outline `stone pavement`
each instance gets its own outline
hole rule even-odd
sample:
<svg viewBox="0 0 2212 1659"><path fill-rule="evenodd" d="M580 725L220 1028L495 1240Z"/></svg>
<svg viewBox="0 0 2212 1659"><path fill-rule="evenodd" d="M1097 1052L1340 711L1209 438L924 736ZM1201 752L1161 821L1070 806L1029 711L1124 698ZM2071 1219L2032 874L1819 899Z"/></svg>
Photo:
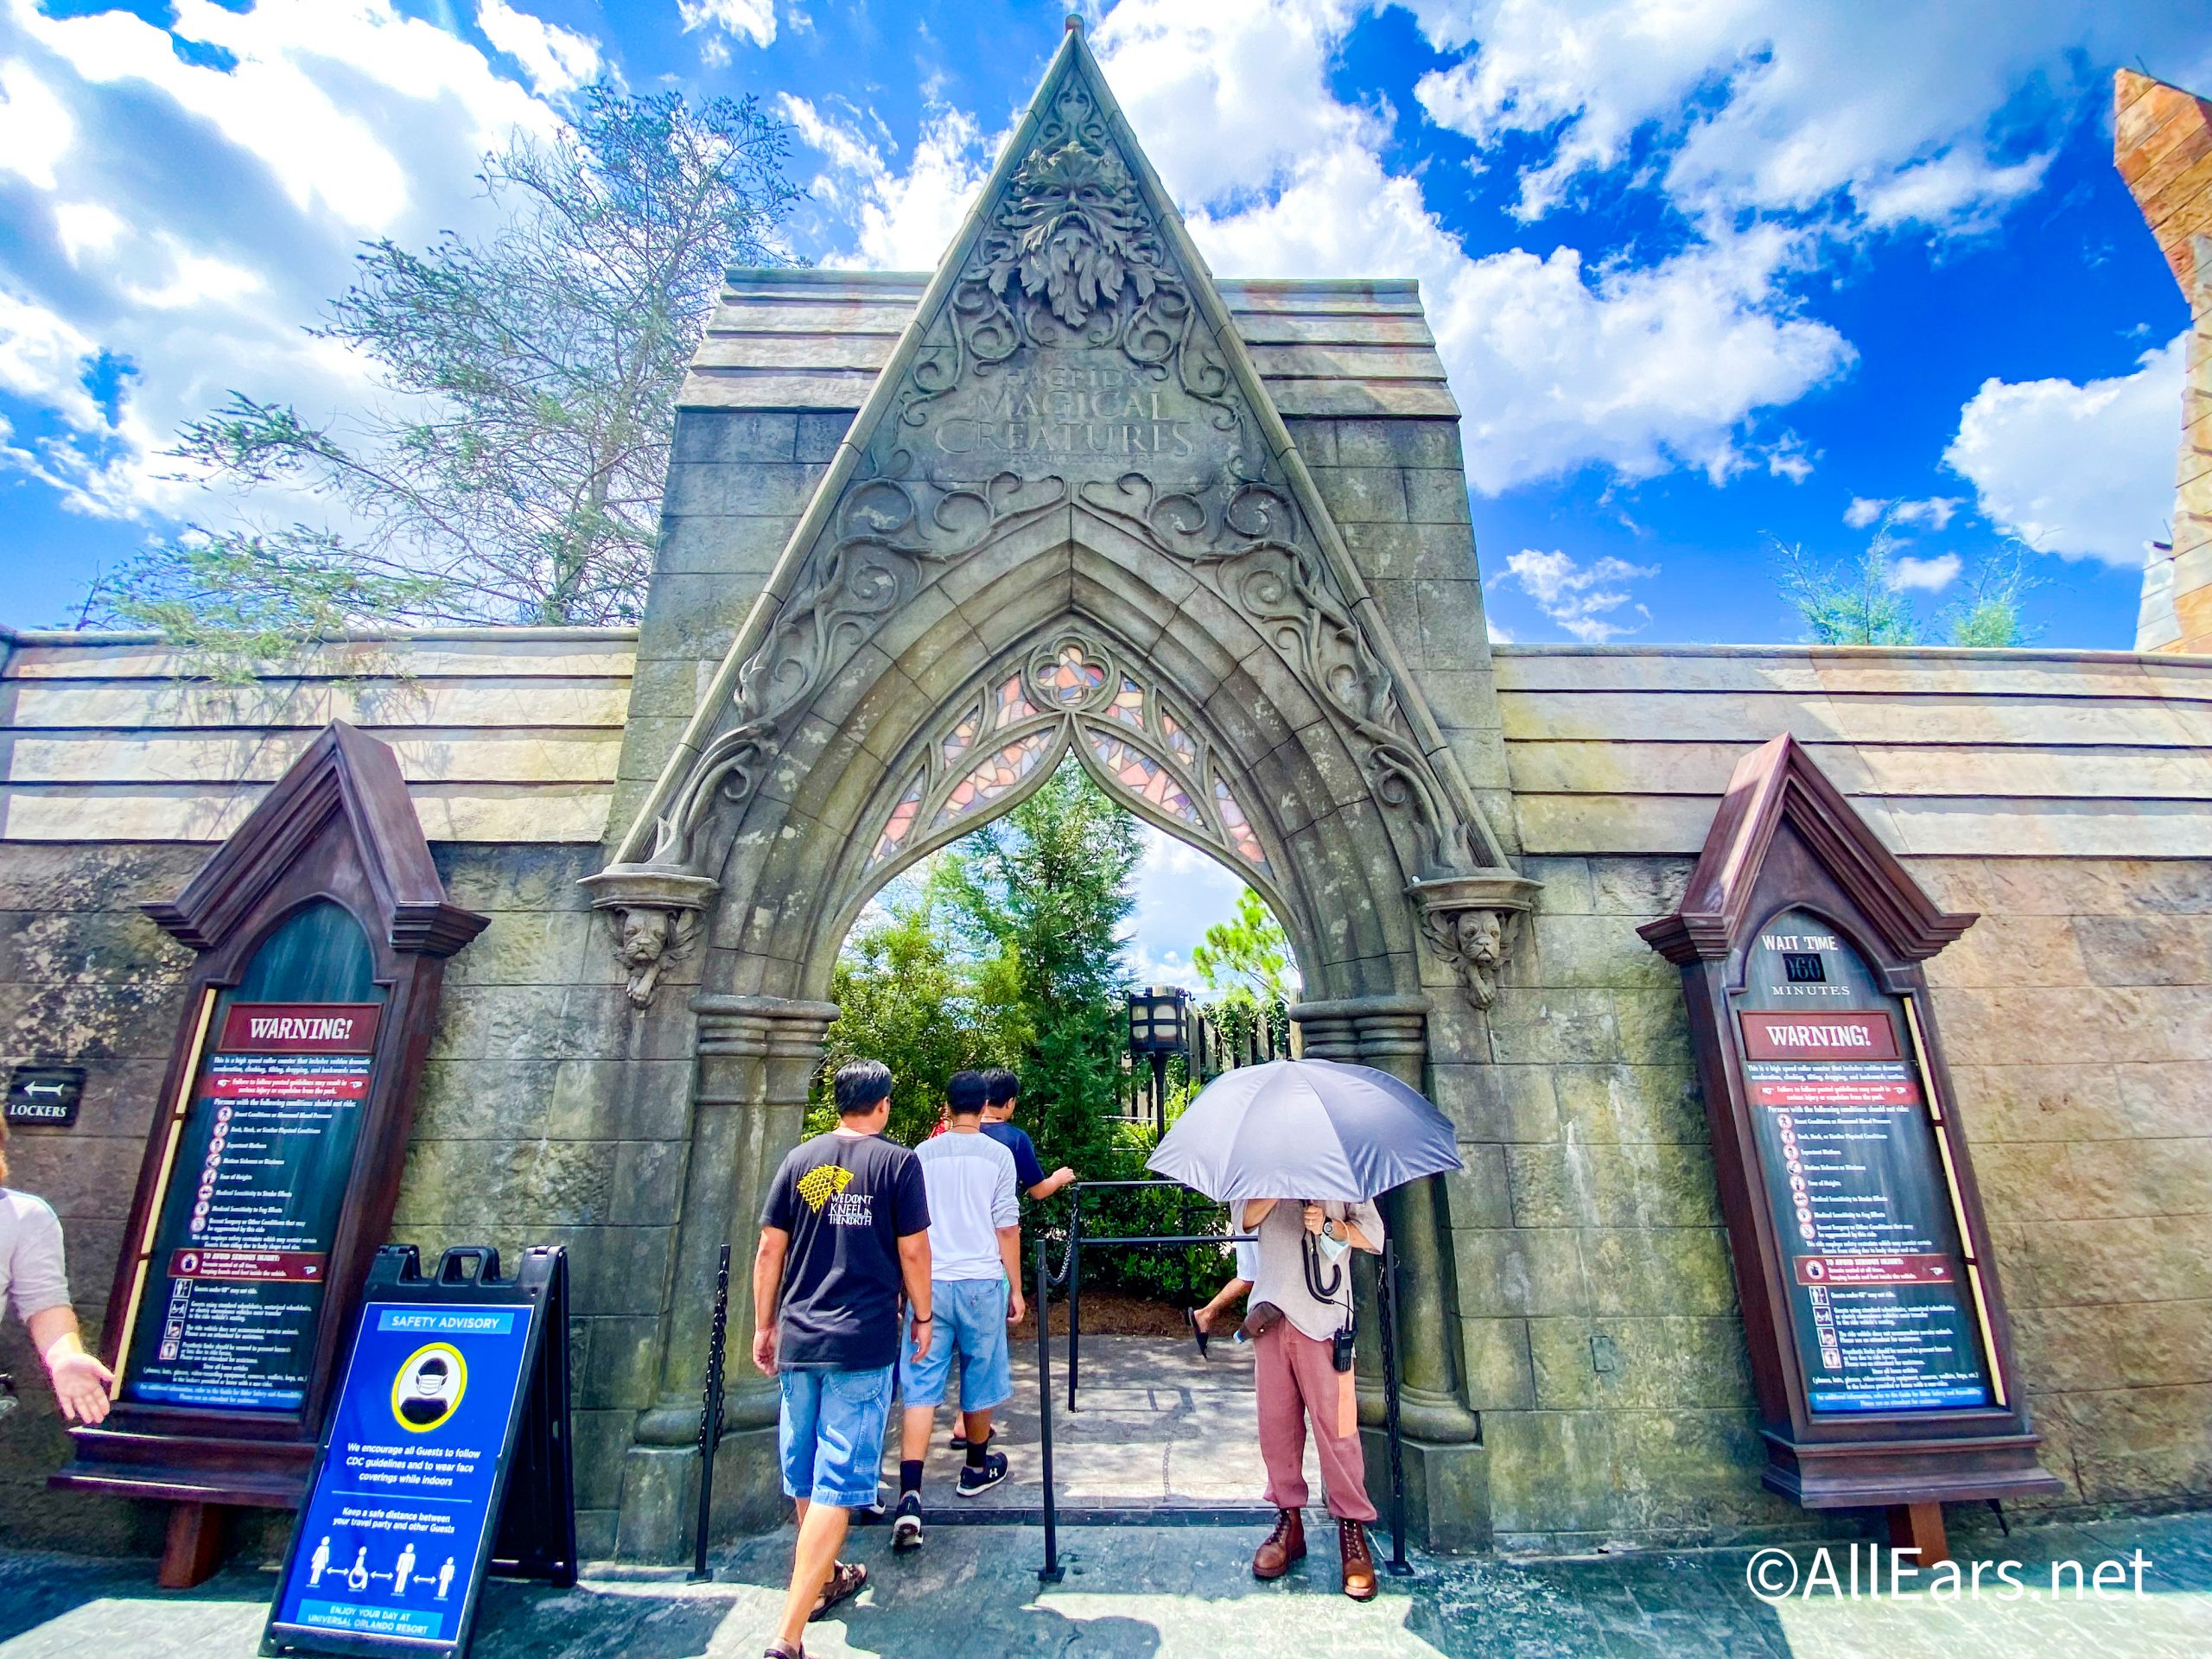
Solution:
<svg viewBox="0 0 2212 1659"><path fill-rule="evenodd" d="M1256 1507L1263 1503L1264 1478L1258 1452L1251 1349L1223 1340L1202 1361L1187 1338L1084 1336L1077 1412L1066 1411L1066 1339L1052 1339L1056 1501L1065 1509ZM1009 1479L975 1500L951 1496L963 1455L949 1448L952 1414L941 1410L925 1475L925 1500L933 1510L983 1511L1036 1510L1042 1503L1036 1351L1033 1337L1013 1346L1014 1395L998 1418L997 1433L1012 1460ZM885 1465L886 1489L895 1491L898 1476L897 1414L894 1411ZM1321 1491L1317 1459L1309 1447L1306 1473L1317 1502Z"/></svg>
<svg viewBox="0 0 2212 1659"><path fill-rule="evenodd" d="M876 1577L855 1603L810 1631L810 1654L957 1659L1064 1654L1090 1659L1190 1659L1306 1653L1341 1659L2193 1659L2212 1650L2212 1515L2026 1529L1974 1539L1982 1554L2017 1560L2034 1592L2015 1601L1821 1596L1769 1607L1745 1591L1750 1550L1632 1553L1579 1560L1427 1561L1364 1608L1335 1594L1333 1565L1317 1558L1284 1583L1258 1586L1245 1569L1254 1529L1190 1526L1071 1529L1065 1536L1064 1583L1037 1585L1041 1534L1027 1527L935 1529L918 1556L893 1560L880 1530L862 1535L855 1552ZM715 1582L692 1587L673 1575L595 1573L573 1591L495 1584L487 1592L474 1659L751 1659L761 1651L787 1559L788 1531L720 1553ZM151 1564L0 1553L0 1659L242 1659L254 1654L275 1575L233 1567L197 1591L172 1596L150 1588ZM2125 1560L2139 1548L2150 1560L2143 1595L2102 1600L2048 1593L2050 1561ZM1801 1573L1812 1565L1810 1547L1790 1552Z"/></svg>

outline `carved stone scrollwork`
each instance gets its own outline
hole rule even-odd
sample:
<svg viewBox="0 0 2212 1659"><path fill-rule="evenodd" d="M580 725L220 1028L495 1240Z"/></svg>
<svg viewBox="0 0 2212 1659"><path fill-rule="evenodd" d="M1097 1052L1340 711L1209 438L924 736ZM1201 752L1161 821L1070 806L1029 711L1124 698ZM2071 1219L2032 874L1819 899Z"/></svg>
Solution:
<svg viewBox="0 0 2212 1659"><path fill-rule="evenodd" d="M1412 884L1407 891L1418 907L1423 934L1435 950L1453 967L1468 1004L1478 1012L1488 1011L1497 996L1501 974L1541 885L1508 871L1485 871L1472 874L1423 880Z"/></svg>
<svg viewBox="0 0 2212 1659"><path fill-rule="evenodd" d="M649 865L615 865L583 880L596 909L607 914L613 925L618 957L627 972L626 995L633 1008L650 1005L664 968L686 954L697 939L703 908L720 887L709 878Z"/></svg>

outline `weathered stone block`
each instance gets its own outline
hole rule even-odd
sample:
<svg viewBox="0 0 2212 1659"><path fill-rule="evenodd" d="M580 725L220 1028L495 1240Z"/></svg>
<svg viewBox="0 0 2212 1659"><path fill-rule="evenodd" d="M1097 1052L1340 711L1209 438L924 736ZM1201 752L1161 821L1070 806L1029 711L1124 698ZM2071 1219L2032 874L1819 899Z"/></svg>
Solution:
<svg viewBox="0 0 2212 1659"><path fill-rule="evenodd" d="M1471 1141L1506 1142L1552 1141L1560 1135L1560 1119L1550 1068L1436 1063L1430 1067L1430 1084L1435 1103L1452 1121L1461 1138Z"/></svg>
<svg viewBox="0 0 2212 1659"><path fill-rule="evenodd" d="M1461 1313L1471 1319L1560 1314L1583 1311L1587 1306L1588 1289L1577 1232L1567 1227L1523 1224L1489 1228L1454 1227L1452 1236Z"/></svg>
<svg viewBox="0 0 2212 1659"><path fill-rule="evenodd" d="M1680 1067L1618 1064L1606 1066L1562 1066L1552 1069L1562 1139L1589 1142L1649 1141L1706 1144L1708 1135L1694 1070Z"/></svg>
<svg viewBox="0 0 2212 1659"><path fill-rule="evenodd" d="M1368 522L1406 522L1408 515L1404 474L1395 466L1338 467L1313 467L1313 475L1326 507L1339 523Z"/></svg>
<svg viewBox="0 0 2212 1659"><path fill-rule="evenodd" d="M1469 1401L1476 1411L1532 1408L1536 1402L1526 1320L1519 1318L1464 1317L1459 1320Z"/></svg>
<svg viewBox="0 0 2212 1659"><path fill-rule="evenodd" d="M1417 523L1464 525L1471 523L1470 499L1465 474L1456 469L1409 469L1403 474L1407 497L1408 518Z"/></svg>
<svg viewBox="0 0 2212 1659"><path fill-rule="evenodd" d="M677 414L671 460L678 467L691 463L791 462L794 459L799 416L785 412L681 409Z"/></svg>

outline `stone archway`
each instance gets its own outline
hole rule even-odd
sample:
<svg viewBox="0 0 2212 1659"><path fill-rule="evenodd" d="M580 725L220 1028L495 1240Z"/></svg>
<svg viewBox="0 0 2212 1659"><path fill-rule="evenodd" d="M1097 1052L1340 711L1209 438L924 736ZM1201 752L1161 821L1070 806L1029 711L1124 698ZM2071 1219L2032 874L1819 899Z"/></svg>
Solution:
<svg viewBox="0 0 2212 1659"><path fill-rule="evenodd" d="M1438 989L1459 982L1469 1009L1485 1007L1511 925L1535 888L1513 871L1210 278L1076 33L1071 34L811 501L614 862L589 882L594 905L618 916L633 1002L676 1035L656 998L665 964L696 953L690 1147L660 1357L660 1402L639 1415L621 1498L624 1552L665 1554L678 1537L715 1255L726 1243L743 1259L764 1183L797 1135L832 1006L823 1001L838 946L866 895L899 862L1001 810L1072 745L1095 773L1144 775L1134 804L1163 829L1223 851L1275 901L1300 953L1307 1052L1382 1065L1427 1088ZM1399 1194L1394 1217L1408 1280L1402 1331L1409 1429L1434 1456L1415 1476L1440 1506L1464 1501L1470 1481L1452 1456L1478 1436L1462 1384L1443 1196L1432 1182ZM732 1508L766 1519L774 1505L773 1387L733 1375ZM1461 1009L1443 1015L1455 1059L1473 1057ZM742 1354L750 1319L734 1306L732 1349Z"/></svg>

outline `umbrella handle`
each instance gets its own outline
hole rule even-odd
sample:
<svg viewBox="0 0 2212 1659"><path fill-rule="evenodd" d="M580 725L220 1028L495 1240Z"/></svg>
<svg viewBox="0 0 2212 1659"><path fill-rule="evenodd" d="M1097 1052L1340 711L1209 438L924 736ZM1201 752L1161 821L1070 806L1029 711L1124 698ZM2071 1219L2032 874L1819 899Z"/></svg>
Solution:
<svg viewBox="0 0 2212 1659"><path fill-rule="evenodd" d="M1328 1267L1326 1281L1321 1279L1322 1270L1318 1250L1310 1234L1303 1235L1303 1264L1307 1290L1316 1301L1332 1302L1342 1286L1342 1268L1333 1264Z"/></svg>

